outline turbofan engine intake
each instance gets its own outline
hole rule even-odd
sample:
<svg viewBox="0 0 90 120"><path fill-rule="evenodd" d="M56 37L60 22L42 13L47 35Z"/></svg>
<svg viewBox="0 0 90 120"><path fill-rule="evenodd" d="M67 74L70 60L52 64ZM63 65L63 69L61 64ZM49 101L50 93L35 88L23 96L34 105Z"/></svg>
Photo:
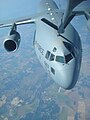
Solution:
<svg viewBox="0 0 90 120"><path fill-rule="evenodd" d="M12 28L7 38L5 39L4 44L5 49L9 52L15 51L19 48L20 40L20 34L16 31L16 27L15 23L12 27Z"/></svg>
<svg viewBox="0 0 90 120"><path fill-rule="evenodd" d="M7 39L4 41L4 45L5 49L9 52L16 51L18 49L20 42L20 34L16 31L14 31L13 34L9 35Z"/></svg>

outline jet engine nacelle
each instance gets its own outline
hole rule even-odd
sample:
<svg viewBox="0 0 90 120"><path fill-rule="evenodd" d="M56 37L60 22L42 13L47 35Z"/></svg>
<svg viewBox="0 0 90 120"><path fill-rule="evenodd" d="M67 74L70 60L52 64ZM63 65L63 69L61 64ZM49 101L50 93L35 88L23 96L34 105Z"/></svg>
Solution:
<svg viewBox="0 0 90 120"><path fill-rule="evenodd" d="M88 19L87 21L87 25L89 32L90 30L90 19Z"/></svg>
<svg viewBox="0 0 90 120"><path fill-rule="evenodd" d="M9 36L8 36L6 40L5 38L4 45L5 49L9 52L15 51L19 48L20 40L20 34L15 30L11 32L10 32Z"/></svg>

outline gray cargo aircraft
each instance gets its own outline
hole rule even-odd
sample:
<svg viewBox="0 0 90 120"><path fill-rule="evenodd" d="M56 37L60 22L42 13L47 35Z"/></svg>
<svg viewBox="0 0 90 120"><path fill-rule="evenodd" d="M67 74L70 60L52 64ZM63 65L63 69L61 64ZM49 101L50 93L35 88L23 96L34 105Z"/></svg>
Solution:
<svg viewBox="0 0 90 120"><path fill-rule="evenodd" d="M4 45L5 49L9 52L15 51L18 49L20 42L20 37L21 39L19 32L17 32L17 27L18 25L29 24L34 24L36 25L35 36L33 43L37 56L40 62L45 69L56 83L57 83L63 88L67 90L72 89L75 85L78 79L79 74L80 70L81 63L82 57L82 48L81 41L79 35L70 22L76 16L84 15L87 21L87 26L90 31L90 0L67 0L67 7L65 11L59 9L55 2L52 0L42 0L40 3L40 13L39 13L33 17L25 17L21 19L7 20L7 21L0 24L0 28L7 27L11 27L11 29L7 38L6 40L5 38Z"/></svg>

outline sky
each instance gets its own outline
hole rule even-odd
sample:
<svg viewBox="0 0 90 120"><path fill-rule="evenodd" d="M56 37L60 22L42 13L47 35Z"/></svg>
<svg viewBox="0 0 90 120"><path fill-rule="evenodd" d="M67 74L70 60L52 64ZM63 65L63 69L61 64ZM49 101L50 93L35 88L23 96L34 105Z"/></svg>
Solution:
<svg viewBox="0 0 90 120"><path fill-rule="evenodd" d="M36 10L39 2L39 0L36 0L35 2L31 0L18 0L20 1L16 0L1 0L0 9L0 19L7 19L11 17L14 18L12 17L17 17L30 15L34 13L35 13Z"/></svg>
<svg viewBox="0 0 90 120"><path fill-rule="evenodd" d="M4 19L12 18L15 17L26 16L31 15L35 13L37 13L38 8L40 0L34 0L36 1L30 0L1 0L0 3L0 21ZM58 4L59 6L63 5L62 6L64 5L65 7L66 0L64 0L64 3L63 0L55 0Z"/></svg>

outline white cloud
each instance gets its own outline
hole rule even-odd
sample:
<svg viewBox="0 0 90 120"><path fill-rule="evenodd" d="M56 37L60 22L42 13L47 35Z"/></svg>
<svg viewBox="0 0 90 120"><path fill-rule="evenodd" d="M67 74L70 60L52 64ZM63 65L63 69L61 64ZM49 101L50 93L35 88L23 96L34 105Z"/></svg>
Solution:
<svg viewBox="0 0 90 120"><path fill-rule="evenodd" d="M23 100L21 99L18 98L20 97L16 97L12 99L14 100L11 101L11 105L16 106L21 106L21 103L23 103Z"/></svg>

